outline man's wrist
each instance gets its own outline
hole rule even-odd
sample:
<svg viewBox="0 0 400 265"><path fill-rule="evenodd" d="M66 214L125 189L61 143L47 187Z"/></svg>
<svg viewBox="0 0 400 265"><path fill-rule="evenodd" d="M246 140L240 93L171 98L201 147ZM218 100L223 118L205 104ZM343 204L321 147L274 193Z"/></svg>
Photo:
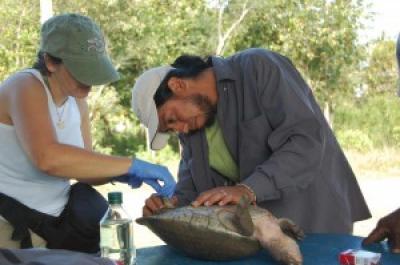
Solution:
<svg viewBox="0 0 400 265"><path fill-rule="evenodd" d="M242 183L239 183L235 185L238 186L243 187L246 191L250 200L251 203L255 203L257 198L256 199L256 195L252 188L251 188L247 185Z"/></svg>

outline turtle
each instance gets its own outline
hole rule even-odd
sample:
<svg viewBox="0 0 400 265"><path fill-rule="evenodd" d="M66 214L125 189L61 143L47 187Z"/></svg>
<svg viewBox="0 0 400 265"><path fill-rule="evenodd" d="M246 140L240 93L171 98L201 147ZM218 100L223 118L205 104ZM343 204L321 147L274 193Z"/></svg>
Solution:
<svg viewBox="0 0 400 265"><path fill-rule="evenodd" d="M285 265L303 265L303 258L296 240L302 240L305 234L300 227L287 218L277 218L267 210L250 203L246 197L242 197L237 205L216 206L202 206L198 207L186 206L174 208L165 208L152 215L136 219L137 223L146 226L163 240L167 244L193 258L216 261L233 260L252 255L264 248L270 253L273 258Z"/></svg>

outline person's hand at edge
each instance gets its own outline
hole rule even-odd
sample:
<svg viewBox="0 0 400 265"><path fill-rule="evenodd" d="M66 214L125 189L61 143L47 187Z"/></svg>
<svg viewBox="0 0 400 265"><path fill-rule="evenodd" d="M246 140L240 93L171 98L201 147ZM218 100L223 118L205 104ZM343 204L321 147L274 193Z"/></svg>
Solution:
<svg viewBox="0 0 400 265"><path fill-rule="evenodd" d="M147 200L146 198L145 204L142 209L142 212L144 217L152 215L158 212L162 209L172 207L170 206L176 207L178 203L178 199L177 196L172 196L169 200L170 205L166 205L165 201L159 196L155 194L152 194Z"/></svg>
<svg viewBox="0 0 400 265"><path fill-rule="evenodd" d="M376 227L368 236L368 237L363 240L363 245L366 245L379 242L387 238L388 240L388 244L390 248L393 253L400 253L400 208L395 211L379 220L379 221Z"/></svg>

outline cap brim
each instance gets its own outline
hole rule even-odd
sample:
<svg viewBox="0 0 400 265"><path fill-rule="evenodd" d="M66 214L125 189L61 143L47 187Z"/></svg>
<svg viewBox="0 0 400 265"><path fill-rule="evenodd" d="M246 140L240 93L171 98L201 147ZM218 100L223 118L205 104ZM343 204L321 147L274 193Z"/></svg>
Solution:
<svg viewBox="0 0 400 265"><path fill-rule="evenodd" d="M148 134L148 139L150 143L150 148L153 150L159 150L163 148L167 145L169 137L169 135L170 134L157 132L158 130L159 123L157 111L155 104L154 105L154 102L150 103L154 106L151 106L152 109L150 118L148 122L148 126L147 130Z"/></svg>
<svg viewBox="0 0 400 265"><path fill-rule="evenodd" d="M110 83L119 80L119 75L112 63L110 59L107 55L98 56L89 58L67 58L63 59L64 64L73 77L78 81L86 85L100 85Z"/></svg>

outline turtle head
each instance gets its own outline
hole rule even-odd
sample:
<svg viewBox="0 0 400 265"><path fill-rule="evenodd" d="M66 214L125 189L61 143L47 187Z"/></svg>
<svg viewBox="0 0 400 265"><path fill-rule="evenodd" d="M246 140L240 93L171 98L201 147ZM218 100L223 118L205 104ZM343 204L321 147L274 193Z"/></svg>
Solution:
<svg viewBox="0 0 400 265"><path fill-rule="evenodd" d="M254 230L254 226L249 210L250 202L251 204L250 199L246 196L242 196L239 202L236 207L233 221L235 225L242 235L246 236L250 236L253 234Z"/></svg>
<svg viewBox="0 0 400 265"><path fill-rule="evenodd" d="M170 209L175 208L176 208L174 203L172 199L167 197L162 197L162 200L164 204L164 208Z"/></svg>

